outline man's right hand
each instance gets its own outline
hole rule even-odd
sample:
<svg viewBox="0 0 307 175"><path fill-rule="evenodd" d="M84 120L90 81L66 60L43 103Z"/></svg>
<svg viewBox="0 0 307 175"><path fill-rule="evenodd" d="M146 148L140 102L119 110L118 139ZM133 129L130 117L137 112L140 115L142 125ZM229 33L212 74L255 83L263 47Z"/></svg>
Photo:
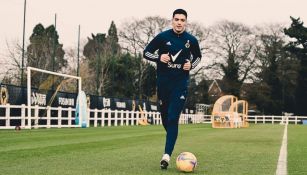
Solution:
<svg viewBox="0 0 307 175"><path fill-rule="evenodd" d="M160 58L160 61L164 63L168 63L170 60L169 54L162 54Z"/></svg>

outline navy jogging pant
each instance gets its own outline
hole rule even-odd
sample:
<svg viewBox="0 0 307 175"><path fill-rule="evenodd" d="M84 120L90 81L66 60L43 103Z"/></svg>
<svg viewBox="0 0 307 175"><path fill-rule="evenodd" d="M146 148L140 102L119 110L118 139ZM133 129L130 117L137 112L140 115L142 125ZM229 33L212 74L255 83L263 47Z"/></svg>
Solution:
<svg viewBox="0 0 307 175"><path fill-rule="evenodd" d="M158 94L159 101L160 105L160 111L162 119L162 124L166 131L165 153L171 155L173 151L177 138L178 132L178 124L181 111L182 112L187 95L187 90L189 79L185 77L181 78L171 79L167 77L159 76L157 80Z"/></svg>

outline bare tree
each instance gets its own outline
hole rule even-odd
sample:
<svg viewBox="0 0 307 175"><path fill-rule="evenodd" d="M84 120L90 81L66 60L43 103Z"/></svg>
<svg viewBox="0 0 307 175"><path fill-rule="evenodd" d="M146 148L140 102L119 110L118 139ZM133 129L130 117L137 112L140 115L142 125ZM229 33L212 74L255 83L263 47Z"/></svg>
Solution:
<svg viewBox="0 0 307 175"><path fill-rule="evenodd" d="M92 69L88 72L93 72L94 74L93 80L95 80L96 88L95 94L98 95L102 95L104 92L105 85L107 77L108 63L107 59L111 59L108 57L109 53L107 49L106 36L106 34L98 34L96 35L92 34L92 38L88 38L88 40L84 47L83 54L86 58L84 58L88 61L84 62L89 64L88 68Z"/></svg>
<svg viewBox="0 0 307 175"><path fill-rule="evenodd" d="M154 16L152 17L150 16L140 20L136 19L131 19L126 22L123 23L119 33L120 41L120 43L123 49L124 49L131 54L135 56L136 56L140 53L142 53L147 44L153 39L156 35L169 27L170 27L170 21L164 18L158 16Z"/></svg>
<svg viewBox="0 0 307 175"><path fill-rule="evenodd" d="M170 21L164 18L157 16L150 16L140 20L134 19L132 19L122 24L122 28L120 29L119 36L121 47L129 53L136 57L136 59L140 58L142 54L142 53L146 46L156 35L169 27L170 27ZM143 95L142 89L142 85L144 80L146 69L148 62L146 61L141 61L139 65L138 74L139 76L135 83L136 83L139 90L138 94L140 98L142 93Z"/></svg>
<svg viewBox="0 0 307 175"><path fill-rule="evenodd" d="M228 64L231 62L238 64L238 68L239 81L242 82L248 78L250 70L254 67L256 50L255 46L256 42L255 36L252 32L250 28L242 24L228 21L221 21L212 27L211 31L210 39L210 43L209 41L210 47L209 52L214 60L215 68L219 70L222 76L225 76L225 72L220 70L230 65Z"/></svg>
<svg viewBox="0 0 307 175"><path fill-rule="evenodd" d="M3 55L3 57L1 60L1 69L2 67L0 74L2 78L1 78L3 83L13 84L17 84L19 85L21 80L22 62L22 48L18 41L13 41L10 43L7 41L6 40L7 53Z"/></svg>
<svg viewBox="0 0 307 175"><path fill-rule="evenodd" d="M269 61L264 55L269 53L266 51L266 47L272 47L274 43L282 42L282 44L286 44L283 42L287 41L286 35L284 34L283 29L286 27L282 24L264 24L266 25L257 26L253 28L253 32L256 36L257 42L257 46L259 50L259 51L257 54L257 59L260 60L256 63L260 67L265 66L266 68L269 64Z"/></svg>
<svg viewBox="0 0 307 175"><path fill-rule="evenodd" d="M255 66L255 56L257 52L256 41L256 37L252 32L250 28L240 23L233 22L224 20L218 23L211 28L211 32L210 37L208 43L209 45L208 56L213 60L212 65L212 71L215 75L215 78L219 78L223 77L223 79L226 85L226 91L235 95L239 95L239 91L241 86L244 81L252 78L251 70L253 70Z"/></svg>
<svg viewBox="0 0 307 175"><path fill-rule="evenodd" d="M209 49L210 45L206 43L208 43L208 39L210 35L211 31L207 28L202 25L202 24L195 22L190 22L192 23L188 23L187 30L190 33L196 37L199 43L202 54L203 57L201 62L191 73L191 75L197 77L201 77L201 79L203 79L207 78L206 74L204 74L204 70L207 70L211 68L209 62L210 61L206 59L207 57L206 55Z"/></svg>

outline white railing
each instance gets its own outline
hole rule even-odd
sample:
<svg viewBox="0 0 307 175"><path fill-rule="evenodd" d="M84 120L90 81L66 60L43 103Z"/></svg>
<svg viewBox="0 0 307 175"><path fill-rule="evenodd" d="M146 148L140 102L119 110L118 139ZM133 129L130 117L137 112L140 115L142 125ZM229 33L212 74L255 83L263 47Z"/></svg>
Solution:
<svg viewBox="0 0 307 175"><path fill-rule="evenodd" d="M248 119L249 123L254 123L256 124L261 123L266 124L264 123L279 124L302 124L304 120L306 123L307 121L307 116L272 116L265 115L261 116L248 116Z"/></svg>
<svg viewBox="0 0 307 175"><path fill-rule="evenodd" d="M23 128L50 128L54 127L58 128L69 127L80 127L80 125L74 125L75 115L75 108L50 107L32 106L29 108L25 105L12 105L8 104L6 105L0 105L0 129L14 129L17 125ZM146 111L142 112L136 111L112 110L108 109L89 109L88 112L87 125L93 127L117 126L132 125L140 125L140 120L142 119L151 120L153 125L158 125L162 124L161 117L159 112ZM197 123L211 122L210 115L206 119L203 115L193 114L181 114L179 121L180 124ZM28 109L31 109L31 115L29 120L28 113Z"/></svg>
<svg viewBox="0 0 307 175"><path fill-rule="evenodd" d="M25 105L12 105L9 104L5 105L0 105L0 129L14 129L17 124L22 128L47 128L80 127L80 126L74 124L75 117L75 109L73 108L51 107L31 106L31 118L28 117L28 107ZM150 119L152 124L157 125L162 124L161 117L159 112L145 111L146 112L132 111L101 109L88 109L88 127L96 127L134 125L138 125L142 124L138 122L142 119ZM248 116L248 122L257 124L261 123L266 124L281 124L279 123L298 124L307 123L307 116ZM180 124L199 123L211 123L211 115L193 114L181 114L179 121ZM29 121L31 122L29 126Z"/></svg>

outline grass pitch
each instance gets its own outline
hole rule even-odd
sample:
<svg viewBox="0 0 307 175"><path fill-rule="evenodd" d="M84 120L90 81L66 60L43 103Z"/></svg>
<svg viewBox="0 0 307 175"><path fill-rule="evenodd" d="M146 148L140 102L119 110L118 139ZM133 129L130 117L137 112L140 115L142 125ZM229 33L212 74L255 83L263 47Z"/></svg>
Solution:
<svg viewBox="0 0 307 175"><path fill-rule="evenodd" d="M306 175L307 173L307 126L301 125L288 125L288 174L291 175Z"/></svg>
<svg viewBox="0 0 307 175"><path fill-rule="evenodd" d="M210 174L214 175L221 174L229 175L248 174L262 175L275 174L284 127L280 125L253 125L249 128L233 129L212 129L211 125L201 124L195 125L179 125L179 134L170 165L167 171L160 170L159 163L164 149L165 137L165 133L162 126L135 126L92 128L43 129L23 130L19 132L11 130L4 130L0 131L0 174L41 174L104 174L108 175L123 174L131 175L184 174L176 171L175 159L180 152L188 151L194 153L198 160L198 166L193 174ZM296 126L289 127L289 141L292 134L300 138L304 138L299 129L296 134L291 132ZM288 155L290 160L298 155L291 152L292 147L292 141L289 145L290 152ZM290 170L294 171L290 161ZM293 143L295 146L297 142Z"/></svg>

